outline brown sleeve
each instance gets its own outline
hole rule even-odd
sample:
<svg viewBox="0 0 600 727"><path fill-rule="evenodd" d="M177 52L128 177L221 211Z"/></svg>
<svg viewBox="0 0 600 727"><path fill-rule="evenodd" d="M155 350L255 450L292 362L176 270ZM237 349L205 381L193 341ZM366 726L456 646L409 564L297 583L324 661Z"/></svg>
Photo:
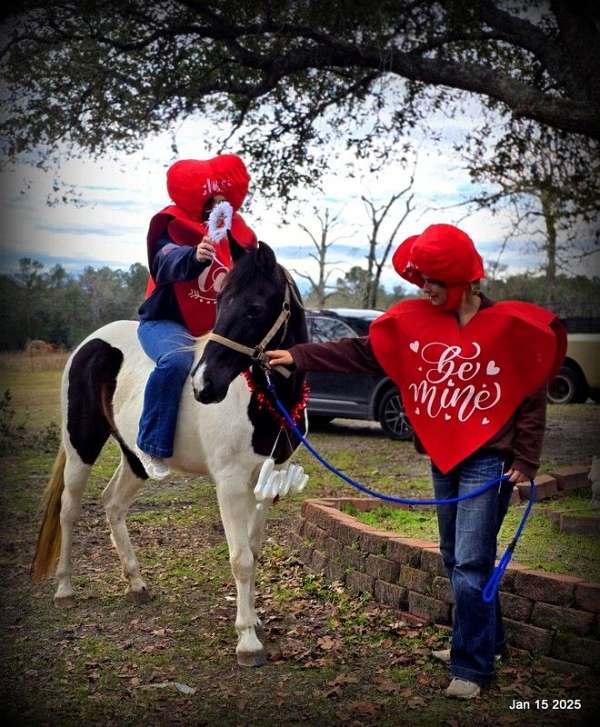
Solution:
<svg viewBox="0 0 600 727"><path fill-rule="evenodd" d="M534 394L526 399L516 411L514 421L514 435L512 446L514 457L512 467L522 472L528 477L533 478L539 468L545 428L546 416L546 400L547 386L543 385Z"/></svg>
<svg viewBox="0 0 600 727"><path fill-rule="evenodd" d="M344 338L334 342L297 344L289 349L298 370L303 371L322 371L342 373L365 373L379 375L384 373L374 355L368 337L357 337L353 338Z"/></svg>

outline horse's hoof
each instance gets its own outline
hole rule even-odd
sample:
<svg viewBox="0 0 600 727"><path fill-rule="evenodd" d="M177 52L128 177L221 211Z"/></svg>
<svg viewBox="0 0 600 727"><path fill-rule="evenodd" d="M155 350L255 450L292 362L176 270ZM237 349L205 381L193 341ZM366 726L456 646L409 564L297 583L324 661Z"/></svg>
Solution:
<svg viewBox="0 0 600 727"><path fill-rule="evenodd" d="M146 588L141 590L131 590L127 591L126 597L129 602L136 604L141 604L146 603L152 599L150 593Z"/></svg>
<svg viewBox="0 0 600 727"><path fill-rule="evenodd" d="M55 596L53 600L55 607L62 609L69 609L74 608L76 604L75 597L72 595L65 596Z"/></svg>
<svg viewBox="0 0 600 727"><path fill-rule="evenodd" d="M237 662L239 666L248 667L259 667L264 665L267 661L267 656L265 650L264 649L254 652L236 652Z"/></svg>

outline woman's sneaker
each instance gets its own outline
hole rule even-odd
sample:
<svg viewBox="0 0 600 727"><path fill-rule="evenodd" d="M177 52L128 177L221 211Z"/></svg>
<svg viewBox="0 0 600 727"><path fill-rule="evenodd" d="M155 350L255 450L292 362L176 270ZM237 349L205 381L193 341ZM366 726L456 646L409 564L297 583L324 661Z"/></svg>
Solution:
<svg viewBox="0 0 600 727"><path fill-rule="evenodd" d="M163 459L151 455L143 451L136 445L135 452L146 472L149 478L157 480L162 480L170 473L170 469Z"/></svg>
<svg viewBox="0 0 600 727"><path fill-rule="evenodd" d="M451 697L465 699L469 699L477 697L480 695L481 689L480 685L470 681L461 679L457 677L454 677L445 692L446 696Z"/></svg>

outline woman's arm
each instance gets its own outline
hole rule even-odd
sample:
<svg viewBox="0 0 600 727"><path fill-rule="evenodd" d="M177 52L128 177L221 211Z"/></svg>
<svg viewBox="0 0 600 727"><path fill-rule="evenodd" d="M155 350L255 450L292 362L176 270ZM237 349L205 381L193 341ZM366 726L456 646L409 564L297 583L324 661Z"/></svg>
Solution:
<svg viewBox="0 0 600 727"><path fill-rule="evenodd" d="M355 338L345 338L334 342L298 344L287 350L275 350L266 352L270 366L281 365L295 366L298 371L321 371L343 373L364 373L376 375L380 375L384 373L374 355L368 337L357 337Z"/></svg>
<svg viewBox="0 0 600 727"><path fill-rule="evenodd" d="M546 396L547 386L543 385L533 395L524 400L520 407L516 410L514 425L515 433L512 445L514 458L511 469L507 473L513 482L527 481L535 476L539 467L544 437L546 417L546 407L547 403Z"/></svg>

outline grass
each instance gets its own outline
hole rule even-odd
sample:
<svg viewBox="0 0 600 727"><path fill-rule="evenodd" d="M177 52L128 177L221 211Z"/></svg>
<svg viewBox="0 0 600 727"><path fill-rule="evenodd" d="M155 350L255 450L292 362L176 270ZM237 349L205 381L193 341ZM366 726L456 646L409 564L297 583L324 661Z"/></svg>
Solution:
<svg viewBox="0 0 600 727"><path fill-rule="evenodd" d="M12 408L16 411L16 424L25 423L30 427L38 429L48 425L53 421L58 423L60 419L60 391L61 371L53 369L29 371L27 369L15 370L0 369L0 392L10 391Z"/></svg>
<svg viewBox="0 0 600 727"><path fill-rule="evenodd" d="M0 352L0 370L32 372L52 370L61 372L70 354L67 352L60 352L41 354L30 354L26 352Z"/></svg>
<svg viewBox="0 0 600 727"><path fill-rule="evenodd" d="M60 384L63 370L70 353L61 352L37 355L30 355L25 352L1 352L0 357L0 393L10 390L12 408L16 411L16 424L25 424L32 429L41 429L53 422L60 423Z"/></svg>
<svg viewBox="0 0 600 727"><path fill-rule="evenodd" d="M387 726L473 723L482 725L539 723L540 714L508 711L511 698L582 697L584 709L577 714L558 710L544 714L544 724L564 726L592 721L598 706L592 680L578 675L555 675L525 657L515 656L482 699L466 704L447 701L441 694L448 681L446 668L430 659L431 649L443 647L448 636L440 629L407 623L397 611L381 608L366 596L360 596L311 572L295 559L288 537L305 498L355 493L337 481L303 451L296 456L312 477L302 497L287 498L270 510L267 537L257 575L257 611L268 633L269 663L261 670L243 670L235 664L235 588L214 488L208 479L176 474L162 482L147 482L129 513L129 531L154 600L139 607L126 601L117 556L110 544L100 495L119 460L118 448L110 441L94 468L83 498L83 514L75 530L74 560L77 606L69 612L52 608L53 582L32 585L27 575L37 532L37 507L55 454L35 448L15 447L1 460L0 588L3 606L0 616L2 634L0 698L6 723L31 725L178 724L272 727L304 724L326 726L342 723ZM322 454L357 478L390 493L429 495L431 490L427 459L416 455L411 444L387 441L378 429L339 423L310 437ZM0 359L0 380L11 392L18 415L31 428L58 421L60 371L51 369L51 362L32 371L24 359ZM585 405L550 409L545 466L586 461L597 448L600 408ZM531 539L534 558L559 559L546 532L537 540L535 517L518 550ZM433 522L413 511L414 533L434 540ZM597 566L597 553L577 538L581 558L595 559L584 567L591 574ZM194 696L161 685L175 680L198 689Z"/></svg>
<svg viewBox="0 0 600 727"><path fill-rule="evenodd" d="M263 670L241 670L234 664L235 589L211 483L177 475L165 483L148 482L129 517L131 535L154 600L140 607L125 602L116 555L109 545L103 514L96 500L118 457L114 444L104 450L85 495L83 517L76 530L74 582L79 603L73 611L56 611L51 606L52 583L32 587L27 578L27 566L35 533L35 508L53 455L22 450L5 459L2 508L6 527L1 534L4 648L0 660L4 676L1 688L5 719L10 724L189 724L230 726L244 724L263 726L358 724L383 726L447 724L469 720L477 724L497 724L508 713L507 702L524 689L541 698L591 694L581 677L565 688L565 676L534 669L527 659L517 658L500 672L498 681L481 700L468 704L448 702L441 693L447 683L446 668L430 660L430 649L443 647L445 635L434 627L418 627L402 621L402 614L376 606L367 596L359 597L301 566L291 554L286 538L300 505L299 498L274 508L257 578L258 611L269 634L270 661ZM177 515L181 508L197 513L195 519L135 520L142 513ZM575 716L557 711L544 720L546 724L574 724ZM197 689L196 695L182 695L168 683L181 682ZM591 716L595 706L589 698L585 704ZM528 723L523 713L513 723ZM329 447L326 434L320 444Z"/></svg>
<svg viewBox="0 0 600 727"><path fill-rule="evenodd" d="M567 497L536 504L529 517L524 531L515 550L513 562L538 570L575 575L594 582L600 580L600 539L591 535L559 533L545 514L544 510L574 511L581 513L598 513L592 509L589 492L585 491ZM420 538L437 542L439 538L435 512L429 508L404 510L381 507L362 514L350 506L345 506L345 510L361 521L375 527L395 532L409 538ZM499 553L503 551L512 539L521 520L525 505L518 505L509 509L499 534Z"/></svg>

